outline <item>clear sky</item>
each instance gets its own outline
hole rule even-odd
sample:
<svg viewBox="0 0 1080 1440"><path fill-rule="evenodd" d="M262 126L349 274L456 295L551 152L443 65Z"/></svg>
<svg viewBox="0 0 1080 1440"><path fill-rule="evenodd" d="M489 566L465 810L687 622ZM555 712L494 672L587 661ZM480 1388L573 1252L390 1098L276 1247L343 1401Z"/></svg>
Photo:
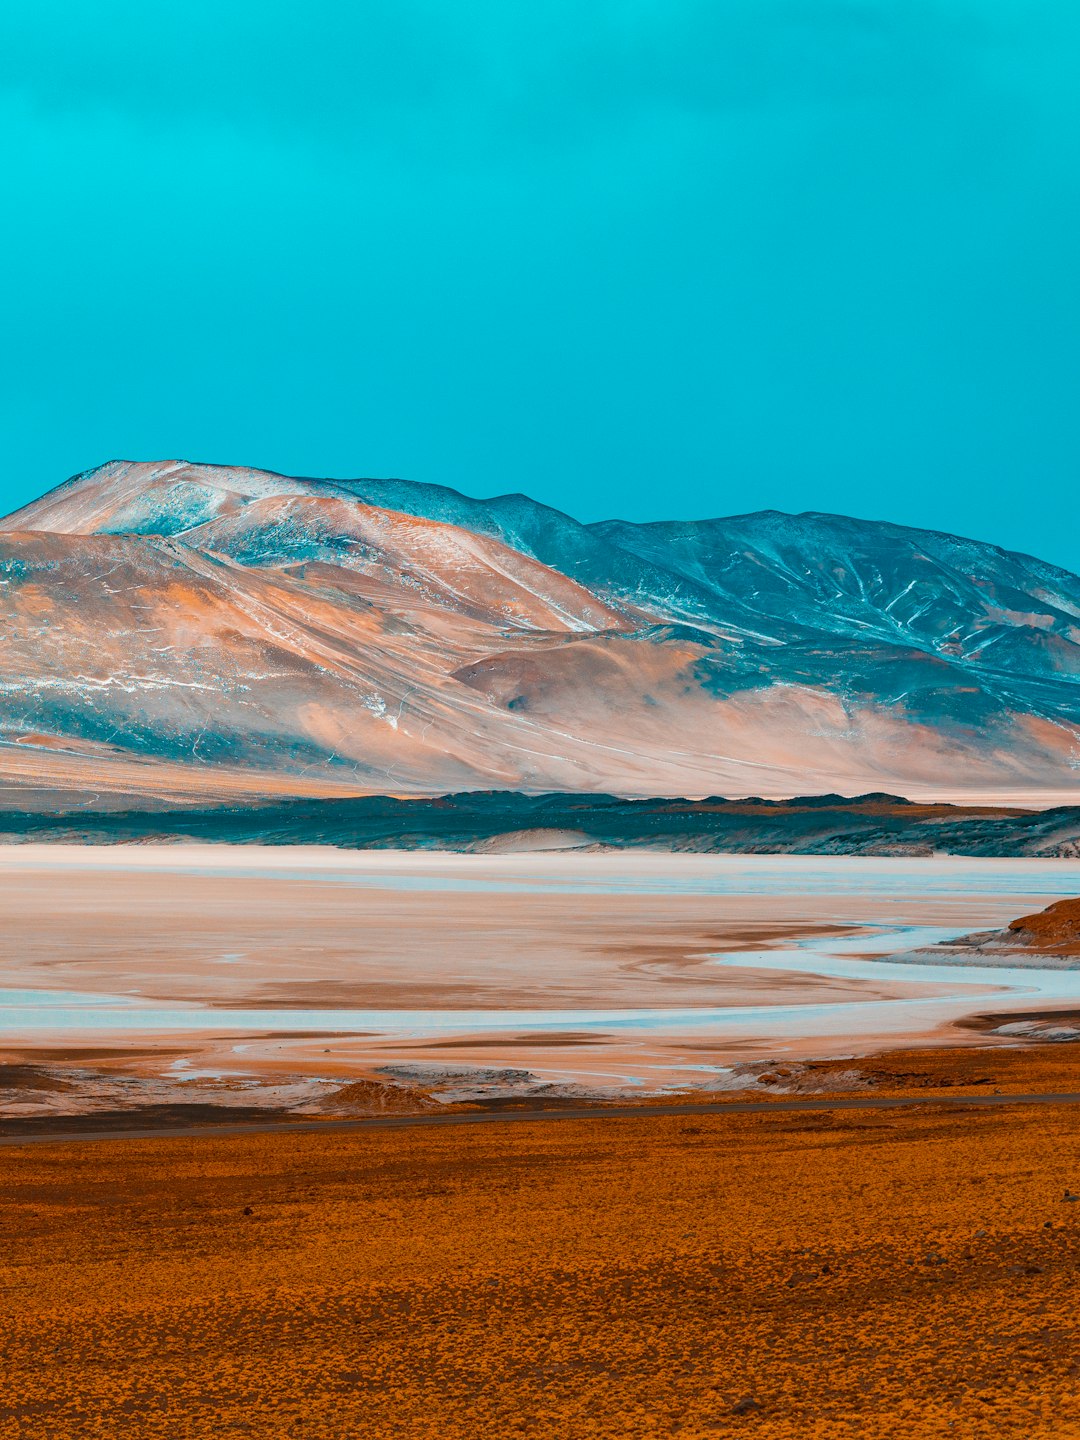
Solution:
<svg viewBox="0 0 1080 1440"><path fill-rule="evenodd" d="M7 0L0 8L3 276L0 363L0 501L6 509L105 458L179 458L248 463L300 474L409 476L484 495L519 489L586 519L706 516L763 508L831 510L957 531L1036 553L1080 571L1080 3L1064 0L325 0Z"/></svg>

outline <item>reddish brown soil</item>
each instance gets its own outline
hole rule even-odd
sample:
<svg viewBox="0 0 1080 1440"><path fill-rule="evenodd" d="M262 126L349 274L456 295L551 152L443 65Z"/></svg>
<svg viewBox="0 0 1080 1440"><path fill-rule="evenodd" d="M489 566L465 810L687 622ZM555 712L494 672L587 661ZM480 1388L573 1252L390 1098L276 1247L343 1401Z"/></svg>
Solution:
<svg viewBox="0 0 1080 1440"><path fill-rule="evenodd" d="M1011 922L1007 928L1008 942L1021 944L1028 949L1054 955L1080 955L1080 898L1070 898L1054 903L1041 912L1021 917Z"/></svg>
<svg viewBox="0 0 1080 1440"><path fill-rule="evenodd" d="M943 1106L890 1111L587 1119L474 1127L114 1141L5 1149L0 1174L0 1350L4 1357L0 1440L175 1440L391 1440L663 1440L742 1436L808 1440L1065 1440L1080 1435L1080 1202L1080 1106L979 1109ZM882 1087L968 1085L984 1074L1027 1091L1078 1089L1073 1046L975 1056L967 1052L885 1057L877 1070Z"/></svg>

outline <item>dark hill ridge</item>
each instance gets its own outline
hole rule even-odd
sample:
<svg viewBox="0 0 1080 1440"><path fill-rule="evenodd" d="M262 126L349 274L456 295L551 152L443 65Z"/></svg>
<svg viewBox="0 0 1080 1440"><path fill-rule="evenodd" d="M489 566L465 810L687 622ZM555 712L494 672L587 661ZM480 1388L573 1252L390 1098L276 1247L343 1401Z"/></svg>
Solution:
<svg viewBox="0 0 1080 1440"><path fill-rule="evenodd" d="M154 793L213 798L216 786L324 793L433 793L472 788L661 794L885 790L926 797L1050 803L1080 792L1080 578L1030 557L955 536L839 516L766 512L699 521L582 524L519 493L478 501L443 487L400 480L308 480L234 466L114 462L77 476L5 520L0 555L7 635L0 656L0 763L10 805L21 787L114 798Z"/></svg>
<svg viewBox="0 0 1080 1440"><path fill-rule="evenodd" d="M342 800L300 800L250 807L59 814L0 814L0 841L76 841L86 843L143 843L170 840L250 844L324 844L357 849L466 850L533 850L595 847L697 853L785 853L805 855L921 855L940 853L976 856L1080 856L1080 807L1038 811L915 804L886 794L810 796L787 801L704 799L625 800L615 796L560 794L528 796L506 792L474 792L427 799L370 797Z"/></svg>

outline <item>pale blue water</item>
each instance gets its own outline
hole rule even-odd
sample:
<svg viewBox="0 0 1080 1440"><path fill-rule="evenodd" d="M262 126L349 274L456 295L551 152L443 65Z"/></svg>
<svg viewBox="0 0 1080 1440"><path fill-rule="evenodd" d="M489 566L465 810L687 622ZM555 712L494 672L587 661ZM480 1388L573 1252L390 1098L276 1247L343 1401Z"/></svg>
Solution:
<svg viewBox="0 0 1080 1440"><path fill-rule="evenodd" d="M878 859L858 857L738 856L679 856L686 866L675 876L665 862L652 877L646 872L649 856L643 853L605 856L601 873L590 873L592 856L579 857L579 873L550 879L529 873L529 858L484 856L481 863L487 872L506 865L506 879L469 873L473 857L407 852L373 852L377 862L364 871L364 852L336 852L354 861L357 868L279 865L239 864L233 850L226 865L154 863L154 875L187 874L339 885L353 888L424 892L586 894L661 894L882 896L1005 895L1046 896L1046 903L1056 896L1080 895L1080 862L1061 860L974 860L958 857ZM103 856L79 861L79 871L130 872L130 864ZM411 859L449 873L403 873ZM564 852L559 858L563 865L575 864ZM542 871L546 856L535 867ZM403 870L390 868L396 860Z"/></svg>
<svg viewBox="0 0 1080 1440"><path fill-rule="evenodd" d="M615 1035L712 1031L719 1036L826 1036L901 1033L974 1011L1017 1007L1017 996L1044 1003L1080 1001L1080 972L900 965L861 958L858 952L908 951L971 930L972 923L950 929L902 925L883 920L872 935L804 938L785 948L715 956L715 965L807 973L846 981L928 983L948 987L945 995L718 1008L685 1008L506 1010L215 1009L196 1004L154 1003L131 997L44 990L0 990L0 1035L10 1040L36 1032L148 1034L165 1031L370 1031L391 1037L584 1029ZM459 876L396 873L387 869L341 872L229 866L229 874L277 877L401 890L538 891L565 893L649 893L874 896L893 903L897 897L1007 895L1044 898L1080 893L1080 862L924 860L804 860L788 857L690 857L682 873L637 874L642 856L622 874L616 862L602 878L583 865L581 876L551 884L514 872L498 882L468 875L466 861ZM189 872L197 866L168 867ZM118 868L106 862L91 868Z"/></svg>

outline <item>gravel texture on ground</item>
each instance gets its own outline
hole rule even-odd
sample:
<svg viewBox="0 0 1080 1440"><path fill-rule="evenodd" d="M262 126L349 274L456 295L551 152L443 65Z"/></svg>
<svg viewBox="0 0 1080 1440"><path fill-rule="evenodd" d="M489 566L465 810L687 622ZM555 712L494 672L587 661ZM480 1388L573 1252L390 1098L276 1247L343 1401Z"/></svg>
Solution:
<svg viewBox="0 0 1080 1440"><path fill-rule="evenodd" d="M4 1357L0 1440L30 1437L227 1438L503 1440L507 1437L784 1437L1066 1437L1080 1435L1080 1201L1080 1108L1073 1106L960 1110L941 1105L918 1110L818 1113L568 1120L550 1124L144 1140L7 1149L0 1186L0 1343ZM1017 1052L889 1057L877 1083L938 1098L988 1078L997 1088L1078 1089L1072 1046Z"/></svg>

